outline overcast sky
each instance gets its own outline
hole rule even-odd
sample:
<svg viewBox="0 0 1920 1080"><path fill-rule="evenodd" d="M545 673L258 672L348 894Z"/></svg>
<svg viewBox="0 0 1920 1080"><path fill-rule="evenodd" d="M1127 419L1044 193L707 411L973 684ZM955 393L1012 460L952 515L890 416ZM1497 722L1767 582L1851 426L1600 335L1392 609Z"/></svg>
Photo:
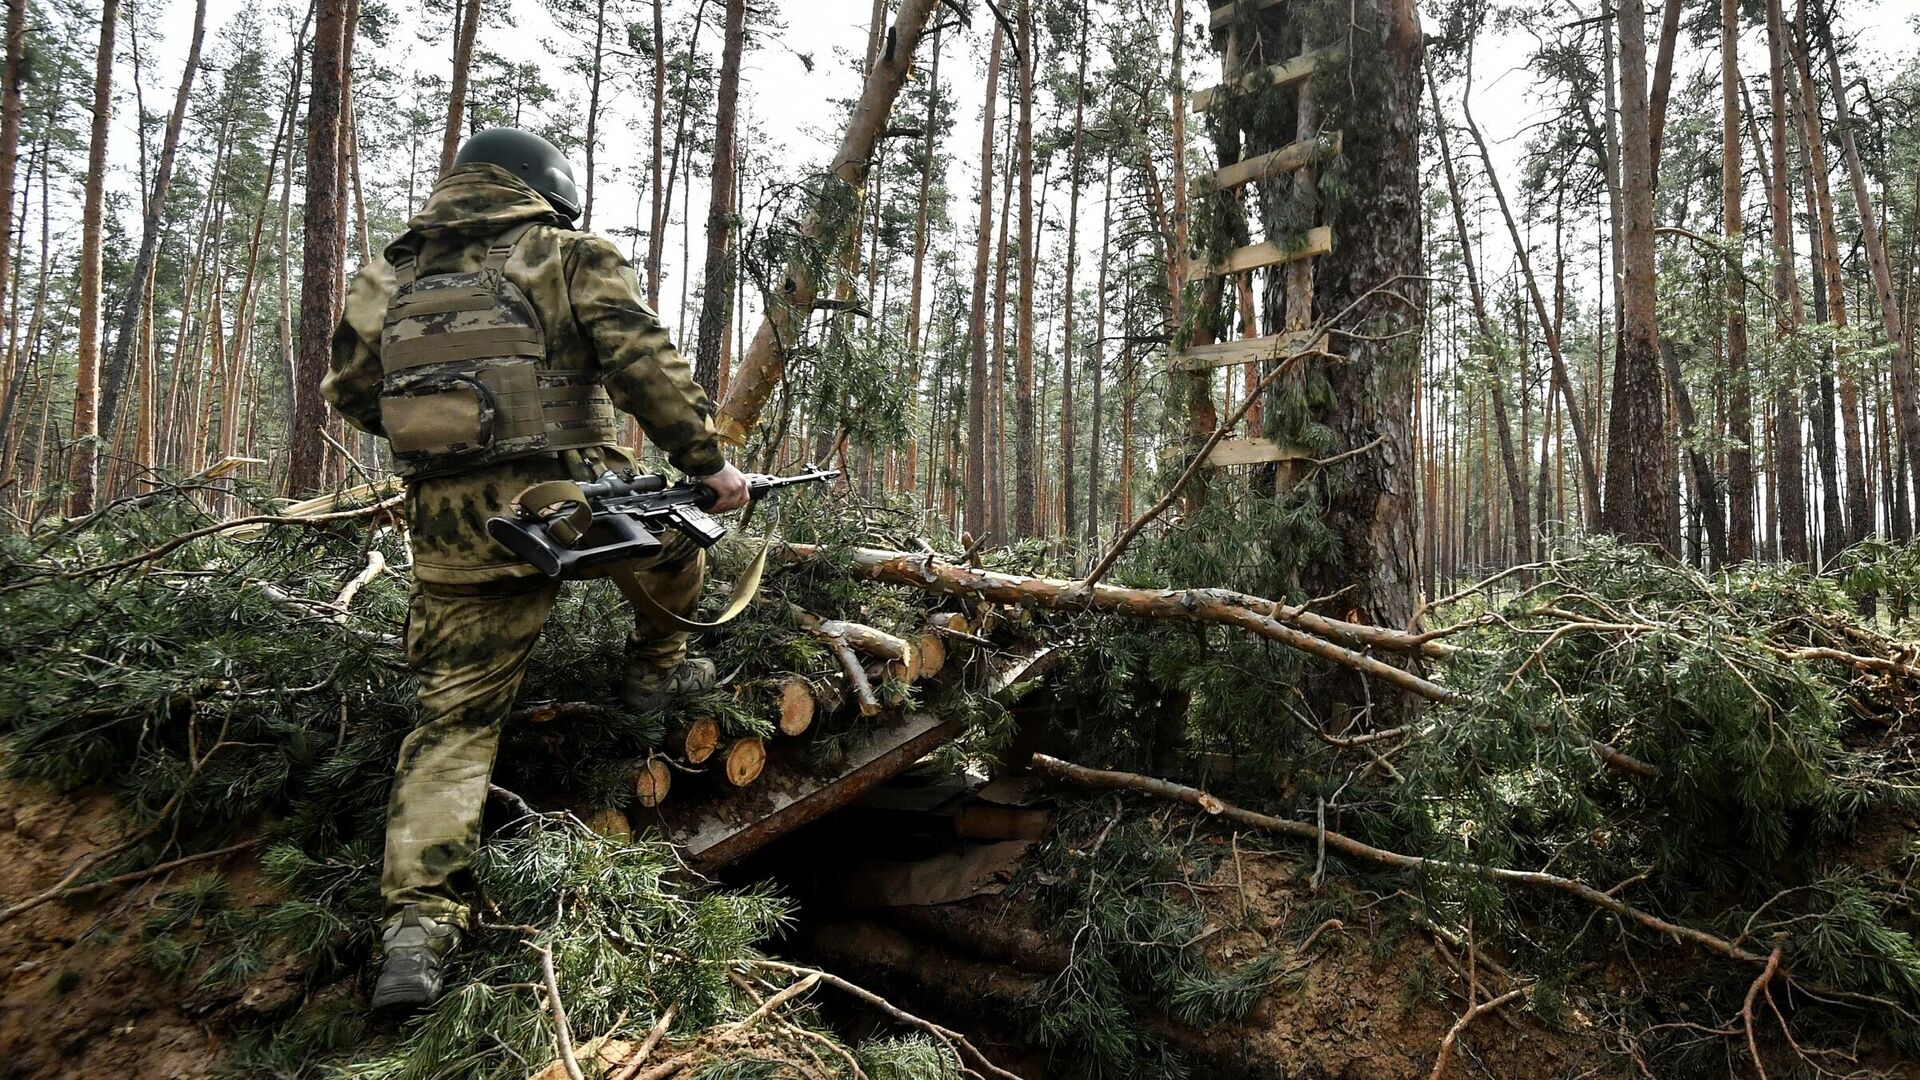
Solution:
<svg viewBox="0 0 1920 1080"><path fill-rule="evenodd" d="M767 154L787 180L825 165L839 137L839 111L828 103L856 95L859 81L849 57L865 48L870 0L771 0L784 28L757 43L745 59L741 114L758 131L749 152ZM1517 160L1524 134L1545 113L1526 59L1535 41L1525 30L1512 30L1486 36L1478 48L1473 97L1476 115L1495 147L1511 192L1518 175ZM974 219L973 199L985 34L978 30L947 36L940 73L945 93L959 102L958 120L948 148L955 164L948 177L954 218L963 224ZM1874 58L1911 57L1919 44L1913 0L1842 0L1843 18ZM516 30L483 29L484 45L502 53L547 64L549 81L565 95L584 95L541 45L556 34L541 4L518 0L513 6ZM186 0L162 0L164 41L145 44L148 110L164 109L183 60L192 11ZM629 167L648 157L649 104L630 95L602 110L602 162ZM595 223L606 228L631 222L635 189L602 170ZM450 44L417 48L390 60L445 76L450 69ZM1676 67L1676 93L1699 68L1717 69L1716 53L1683 48ZM209 0L209 40L244 7L260 7L255 0ZM133 140L131 108L122 108L115 118L115 160L131 163ZM691 191L694 224L691 237L697 264L706 194L697 177ZM678 323L678 281L670 279L663 287L662 313L670 328ZM1216 69L1204 55L1195 57L1189 68L1195 88L1213 82ZM1746 70L1755 71L1764 55L1764 38L1750 33L1743 59ZM681 230L676 223L667 236L667 267L678 266ZM1098 191L1082 198L1083 213L1098 221ZM1188 0L1187 15L1197 23L1205 14L1204 2ZM1567 3L1568 20L1595 5ZM1097 228L1082 228L1089 249L1097 243ZM691 0L669 0L669 11L682 12ZM410 43L413 30L403 26L397 36ZM403 12L417 0L391 0ZM704 51L716 38L711 30L701 43Z"/></svg>

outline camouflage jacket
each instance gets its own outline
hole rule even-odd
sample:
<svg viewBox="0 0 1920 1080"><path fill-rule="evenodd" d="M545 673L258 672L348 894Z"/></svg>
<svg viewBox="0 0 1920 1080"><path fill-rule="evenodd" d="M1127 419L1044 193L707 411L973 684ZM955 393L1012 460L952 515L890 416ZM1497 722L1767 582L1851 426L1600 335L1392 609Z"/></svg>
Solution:
<svg viewBox="0 0 1920 1080"><path fill-rule="evenodd" d="M332 346L330 370L321 392L355 427L382 435L379 395L383 374L380 355L382 329L395 285L392 263L407 255L421 256L419 274L479 270L493 238L517 224L537 222L521 239L503 274L524 292L544 325L548 368L597 374L616 407L633 415L674 466L689 475L708 475L725 464L711 421L714 408L643 298L633 270L610 242L566 227L544 199L503 168L474 163L445 175L402 236L353 277ZM608 446L579 455L542 456L499 462L463 474L415 479L409 483L407 505L417 579L428 582L479 582L534 573L494 544L483 529L487 517L507 513L513 497L530 484L550 479L585 479L578 457L616 467L629 463L627 452Z"/></svg>

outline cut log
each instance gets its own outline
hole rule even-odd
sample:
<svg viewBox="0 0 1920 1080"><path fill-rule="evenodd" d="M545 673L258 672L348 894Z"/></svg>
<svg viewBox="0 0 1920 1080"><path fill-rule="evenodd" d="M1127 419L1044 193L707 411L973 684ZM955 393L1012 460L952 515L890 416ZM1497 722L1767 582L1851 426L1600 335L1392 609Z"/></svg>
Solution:
<svg viewBox="0 0 1920 1080"><path fill-rule="evenodd" d="M1208 264L1197 260L1188 267L1186 279L1190 282L1214 276L1226 276L1328 254L1332 249L1331 227L1318 226L1308 229L1299 247L1283 248L1272 241L1265 241L1232 250L1221 262Z"/></svg>
<svg viewBox="0 0 1920 1080"><path fill-rule="evenodd" d="M677 752L686 763L692 765L702 764L711 757L720 744L722 737L720 726L716 720L706 717L700 717L670 731L667 744L669 749Z"/></svg>
<svg viewBox="0 0 1920 1080"><path fill-rule="evenodd" d="M1345 54L1342 46L1329 46L1310 51L1278 64L1271 65L1239 77L1230 83L1201 90L1192 96L1192 107L1195 113L1204 112L1223 100L1223 91L1229 87L1244 92L1278 89L1298 83L1310 77L1321 65L1338 62Z"/></svg>
<svg viewBox="0 0 1920 1080"><path fill-rule="evenodd" d="M1074 581L1013 575L944 562L930 563L921 556L904 552L852 547L837 560L852 575L869 580L914 587L939 594L969 596L1017 607L1079 611L1094 609L1137 618L1216 623L1234 626L1376 677L1417 696L1447 704L1462 703L1458 692L1342 644L1444 659L1458 651L1455 646L1415 634L1336 619L1231 590L1206 588L1179 590L1134 589L1099 582L1089 589ZM820 557L820 548L812 545L787 545L788 558L800 561Z"/></svg>
<svg viewBox="0 0 1920 1080"><path fill-rule="evenodd" d="M938 612L930 616L929 623L933 627L959 634L971 634L973 630L972 625L964 614L957 612Z"/></svg>
<svg viewBox="0 0 1920 1080"><path fill-rule="evenodd" d="M632 840L632 827L625 814L616 808L602 807L576 814L588 828L610 839L621 841Z"/></svg>
<svg viewBox="0 0 1920 1080"><path fill-rule="evenodd" d="M917 678L924 679L934 677L944 668L946 660L946 646L938 630L930 629L918 636L914 644L914 651L918 658Z"/></svg>
<svg viewBox="0 0 1920 1080"><path fill-rule="evenodd" d="M850 803L968 729L964 719L943 720L930 714L910 712L856 728L845 736L839 765L823 776L815 765L799 763L789 757L772 763L758 782L744 789L730 789L704 800L679 800L664 810L663 831L698 868L709 871L734 861L786 833Z"/></svg>
<svg viewBox="0 0 1920 1080"><path fill-rule="evenodd" d="M635 762L630 772L630 780L636 801L641 807L650 808L658 806L665 801L671 786L672 774L666 762L656 757L651 757L642 761Z"/></svg>
<svg viewBox="0 0 1920 1080"><path fill-rule="evenodd" d="M809 729L813 721L815 709L815 698L813 689L807 680L795 675L782 681L779 690L779 715L777 726L781 733L790 737L801 735Z"/></svg>
<svg viewBox="0 0 1920 1080"><path fill-rule="evenodd" d="M889 665L889 673L911 682L917 673L917 664L912 644L900 637L865 624L837 619L822 619L805 612L796 615L796 621L801 628L817 636L838 638L846 642L859 652L868 656L898 662L898 667Z"/></svg>
<svg viewBox="0 0 1920 1080"><path fill-rule="evenodd" d="M1194 371L1259 362L1280 362L1320 347L1324 337L1324 329L1306 330L1191 347L1172 355L1172 365L1182 371Z"/></svg>
<svg viewBox="0 0 1920 1080"><path fill-rule="evenodd" d="M1316 164L1339 154L1343 145L1343 133L1336 131L1310 139L1297 141L1273 151L1220 168L1212 174L1213 185L1220 190L1229 190L1259 179L1290 173L1310 164Z"/></svg>
<svg viewBox="0 0 1920 1080"><path fill-rule="evenodd" d="M760 775L766 765L766 752L763 740L755 736L745 736L728 743L721 755L720 775L732 787L744 787L754 782Z"/></svg>

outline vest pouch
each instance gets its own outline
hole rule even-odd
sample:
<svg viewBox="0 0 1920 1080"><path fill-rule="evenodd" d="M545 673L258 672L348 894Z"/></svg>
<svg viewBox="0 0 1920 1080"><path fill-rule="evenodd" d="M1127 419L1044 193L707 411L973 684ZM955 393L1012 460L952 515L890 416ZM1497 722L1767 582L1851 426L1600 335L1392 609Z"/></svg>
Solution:
<svg viewBox="0 0 1920 1080"><path fill-rule="evenodd" d="M483 453L493 444L497 410L492 392L478 379L466 374L444 373L410 378L381 396L382 425L396 458L409 463L458 459Z"/></svg>

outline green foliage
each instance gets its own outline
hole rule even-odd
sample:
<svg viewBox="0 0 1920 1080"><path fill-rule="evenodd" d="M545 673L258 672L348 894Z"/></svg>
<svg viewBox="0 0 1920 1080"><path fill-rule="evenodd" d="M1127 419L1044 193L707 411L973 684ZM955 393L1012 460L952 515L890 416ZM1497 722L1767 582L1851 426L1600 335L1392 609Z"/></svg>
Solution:
<svg viewBox="0 0 1920 1080"><path fill-rule="evenodd" d="M1192 900L1192 883L1206 879L1211 864L1197 846L1134 816L1113 820L1105 804L1094 804L1063 823L1032 869L1033 881L1049 886L1040 893L1059 940L1072 942L1067 967L1051 981L1027 1018L1030 1034L1040 1044L1072 1055L1091 1077L1183 1077L1189 1074L1178 1052L1148 1028L1143 1017L1161 1011L1195 1028L1243 1017L1274 978L1279 954L1271 952L1230 971L1216 970L1197 943L1203 939L1204 919Z"/></svg>
<svg viewBox="0 0 1920 1080"><path fill-rule="evenodd" d="M265 899L241 900L220 873L192 876L158 897L135 927L141 957L189 993L234 996L266 976L296 979L296 1001L269 1019L241 1024L227 1065L234 1075L442 1080L523 1077L555 1056L533 945L550 947L576 1033L639 1038L669 1004L677 1007L676 1039L751 1011L728 972L785 924L787 905L764 888L717 889L691 875L662 841L611 841L562 814L523 819L493 832L473 871L481 915L450 972L450 993L434 1011L395 1030L370 1025L357 981L374 949L388 776L414 713L413 686L400 653L408 597L398 574L374 579L339 623L329 601L365 563L369 543L404 565L406 552L389 537L351 529L284 529L200 539L116 577L57 576L150 550L210 518L196 503L171 497L56 535L0 537L0 579L7 616L0 624L0 722L8 776L67 789L97 784L120 794L133 846L105 874L257 832ZM517 791L556 790L591 804L620 805L628 796L618 776L577 765L632 756L657 741L668 717L614 708L603 723L510 725L497 778ZM880 622L907 618L910 607L889 591L815 570L780 576L765 605L711 641L724 670L750 677L818 664L817 651L769 644L795 640L785 599ZM576 700L615 677L630 616L611 589L590 586L565 593L533 658L526 697ZM887 1040L857 1050L876 1076L933 1080L958 1075L948 1052L918 1040ZM792 1075L790 1062L747 1045L714 1053L712 1075ZM765 730L772 720L723 689L692 704L735 733ZM854 535L843 514L825 508L794 516L789 530L816 541Z"/></svg>

